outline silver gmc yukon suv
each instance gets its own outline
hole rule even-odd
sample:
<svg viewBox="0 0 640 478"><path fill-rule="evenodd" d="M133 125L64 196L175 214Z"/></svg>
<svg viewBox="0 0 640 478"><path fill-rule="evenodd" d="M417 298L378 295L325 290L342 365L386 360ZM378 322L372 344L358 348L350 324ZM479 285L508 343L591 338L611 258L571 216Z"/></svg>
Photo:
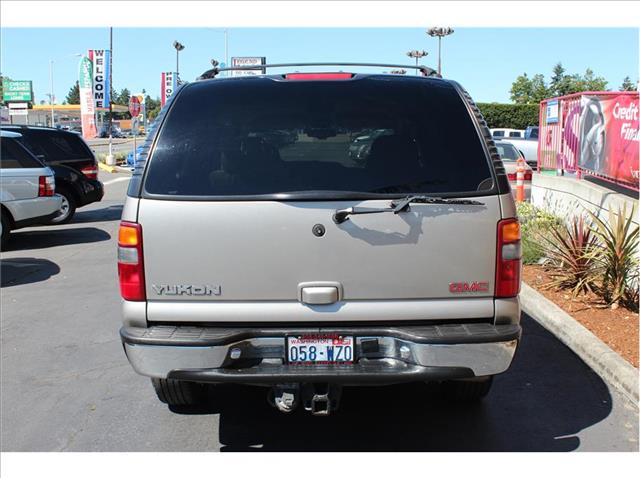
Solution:
<svg viewBox="0 0 640 478"><path fill-rule="evenodd" d="M163 108L132 176L119 230L118 264L124 323L120 333L127 357L137 373L150 377L159 399L172 406L191 406L215 395L215 384L232 383L266 386L269 402L285 413L300 406L320 416L336 411L343 386L380 385L419 381L433 382L446 397L469 401L485 397L495 376L509 369L521 334L519 300L521 258L519 225L508 179L486 124L467 92L457 82L443 79L426 67L416 67L422 75L408 76L371 73L271 73L272 69L307 65L269 65L268 75L216 77L221 69L208 70L195 81L181 86ZM359 64L335 64L355 71Z"/></svg>

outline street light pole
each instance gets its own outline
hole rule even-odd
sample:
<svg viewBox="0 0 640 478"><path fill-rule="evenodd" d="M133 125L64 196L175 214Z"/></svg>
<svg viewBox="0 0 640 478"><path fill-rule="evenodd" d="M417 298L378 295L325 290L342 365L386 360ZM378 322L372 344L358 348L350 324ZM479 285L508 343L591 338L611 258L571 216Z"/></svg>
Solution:
<svg viewBox="0 0 640 478"><path fill-rule="evenodd" d="M51 127L55 127L54 111L54 107L53 100L54 102L53 85L53 61L51 58L50 63L50 96L51 118Z"/></svg>
<svg viewBox="0 0 640 478"><path fill-rule="evenodd" d="M415 58L416 66L417 68L418 66L418 60L423 57L427 56L428 54L426 51L422 50L414 50L407 52L406 55L412 58ZM416 75L418 75L419 71L416 67Z"/></svg>
<svg viewBox="0 0 640 478"><path fill-rule="evenodd" d="M441 75L441 42L443 37L454 33L454 29L447 27L432 27L427 30L427 34L432 37L438 37L438 74Z"/></svg>
<svg viewBox="0 0 640 478"><path fill-rule="evenodd" d="M228 29L225 28L224 30L225 44L225 66L228 67L229 67L228 58Z"/></svg>
<svg viewBox="0 0 640 478"><path fill-rule="evenodd" d="M176 50L176 74L179 81L179 52L185 48L185 46L177 41L173 41L173 45Z"/></svg>

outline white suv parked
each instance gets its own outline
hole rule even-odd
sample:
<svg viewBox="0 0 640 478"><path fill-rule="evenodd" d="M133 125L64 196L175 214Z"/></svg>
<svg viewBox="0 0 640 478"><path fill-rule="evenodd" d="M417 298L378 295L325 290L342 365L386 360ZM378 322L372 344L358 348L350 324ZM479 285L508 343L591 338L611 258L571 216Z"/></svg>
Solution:
<svg viewBox="0 0 640 478"><path fill-rule="evenodd" d="M8 243L10 231L32 225L45 223L57 215L61 205L61 197L55 195L55 183L53 171L44 165L17 140L22 135L1 130L0 135L1 141L0 170L1 246L4 251Z"/></svg>

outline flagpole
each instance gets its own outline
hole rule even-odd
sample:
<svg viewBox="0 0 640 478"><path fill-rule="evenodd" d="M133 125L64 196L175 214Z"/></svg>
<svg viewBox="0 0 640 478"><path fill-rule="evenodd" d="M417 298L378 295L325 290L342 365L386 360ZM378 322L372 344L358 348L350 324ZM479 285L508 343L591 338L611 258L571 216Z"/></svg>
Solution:
<svg viewBox="0 0 640 478"><path fill-rule="evenodd" d="M111 96L112 84L113 44L112 39L113 41L112 33L113 27L110 27L109 32L110 43L109 58L109 89L108 93L109 97L109 117L108 124L109 140L107 162L108 165L114 165L115 163L113 156L112 145L112 120L113 110L112 106L113 102L113 98Z"/></svg>

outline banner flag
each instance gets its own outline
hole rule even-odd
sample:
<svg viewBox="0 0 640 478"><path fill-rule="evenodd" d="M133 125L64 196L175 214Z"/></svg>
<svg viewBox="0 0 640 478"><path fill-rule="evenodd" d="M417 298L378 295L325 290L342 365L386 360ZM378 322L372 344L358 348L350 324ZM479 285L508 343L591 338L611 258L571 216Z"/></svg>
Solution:
<svg viewBox="0 0 640 478"><path fill-rule="evenodd" d="M109 108L110 98L110 85L109 81L110 77L110 50L96 50L88 50L88 56L92 63L93 80L92 83L93 95L95 108Z"/></svg>
<svg viewBox="0 0 640 478"><path fill-rule="evenodd" d="M88 57L84 56L80 61L79 74L79 88L81 112L82 136L86 139L93 139L97 134L95 118L95 112L92 83L92 63Z"/></svg>

